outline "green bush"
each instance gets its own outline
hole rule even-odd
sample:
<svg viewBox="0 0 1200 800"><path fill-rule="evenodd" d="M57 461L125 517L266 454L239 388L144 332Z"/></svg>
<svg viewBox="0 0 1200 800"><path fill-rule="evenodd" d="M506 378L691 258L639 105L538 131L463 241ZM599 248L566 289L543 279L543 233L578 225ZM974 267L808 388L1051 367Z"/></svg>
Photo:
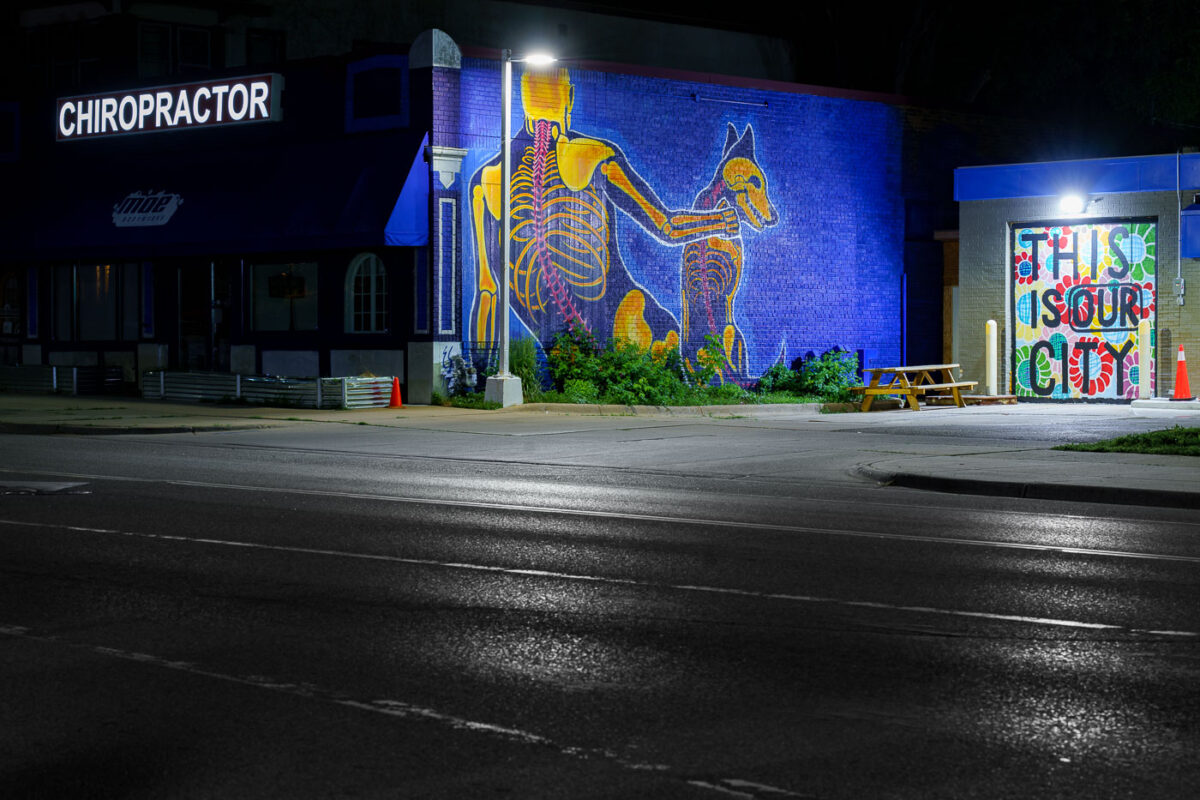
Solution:
<svg viewBox="0 0 1200 800"><path fill-rule="evenodd" d="M531 337L522 337L511 340L509 354L509 367L512 374L521 380L523 399L530 402L535 402L540 399L542 392L541 370L537 357L537 346L535 340Z"/></svg>
<svg viewBox="0 0 1200 800"><path fill-rule="evenodd" d="M707 399L714 404L740 404L757 402L757 398L753 394L737 384L730 382L706 388Z"/></svg>
<svg viewBox="0 0 1200 800"><path fill-rule="evenodd" d="M573 324L566 330L555 336L547 353L548 369L557 389L567 394L567 383L576 388L576 396L591 396L581 383L590 384L603 402L628 405L664 405L681 403L689 390L682 379L681 362L677 348L664 351L657 357L626 340L611 340L603 348L584 326Z"/></svg>
<svg viewBox="0 0 1200 800"><path fill-rule="evenodd" d="M708 333L705 337L705 343L697 352L696 364L693 368L693 377L697 386L708 386L719 373L723 374L730 367L722 342L715 336Z"/></svg>
<svg viewBox="0 0 1200 800"><path fill-rule="evenodd" d="M759 379L757 388L760 393L767 394L781 392L802 393L800 374L782 363L776 363L767 369Z"/></svg>
<svg viewBox="0 0 1200 800"><path fill-rule="evenodd" d="M548 369L556 387L561 389L567 380L594 381L597 375L597 361L602 348L594 336L586 327L572 322L565 331L559 333L554 336L547 354Z"/></svg>
<svg viewBox="0 0 1200 800"><path fill-rule="evenodd" d="M817 395L827 402L844 402L852 398L849 388L858 384L858 358L856 352L833 349L819 356L811 356L803 360L800 371L800 393Z"/></svg>
<svg viewBox="0 0 1200 800"><path fill-rule="evenodd" d="M566 402L582 404L598 403L599 391L595 384L585 380L577 379L570 379L564 382L562 393Z"/></svg>

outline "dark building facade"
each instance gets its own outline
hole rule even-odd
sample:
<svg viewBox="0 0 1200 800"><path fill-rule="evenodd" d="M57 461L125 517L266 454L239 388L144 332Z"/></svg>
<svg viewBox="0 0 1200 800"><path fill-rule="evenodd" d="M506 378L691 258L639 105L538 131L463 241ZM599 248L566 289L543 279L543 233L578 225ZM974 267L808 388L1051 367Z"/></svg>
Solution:
<svg viewBox="0 0 1200 800"><path fill-rule="evenodd" d="M4 363L119 366L130 383L150 369L206 370L295 376L400 375L407 400L424 403L441 385L443 364L457 352L485 352L495 341L499 253L500 64L496 51L465 48L441 30L425 30L409 43L321 45L247 22L251 7L195 5L181 18L81 10L79 20L37 9L22 16L24 35L54 49L52 31L74 31L73 50L53 51L31 69L42 77L0 104L10 130L0 172L17 191L5 193L0 279L4 303L0 350ZM517 65L513 81L514 213L511 332L541 342L574 320L603 338L619 335L651 347L677 347L690 359L709 335L722 343L735 367L728 377L746 384L775 362L837 347L858 351L868 364L943 360L943 266L953 261L956 220L948 167L1010 156L984 120L912 106L897 98L767 81L599 62L568 61L540 72ZM291 59L299 44L333 53ZM94 26L104 29L106 49L88 44ZM281 25L286 4L269 4Z"/></svg>

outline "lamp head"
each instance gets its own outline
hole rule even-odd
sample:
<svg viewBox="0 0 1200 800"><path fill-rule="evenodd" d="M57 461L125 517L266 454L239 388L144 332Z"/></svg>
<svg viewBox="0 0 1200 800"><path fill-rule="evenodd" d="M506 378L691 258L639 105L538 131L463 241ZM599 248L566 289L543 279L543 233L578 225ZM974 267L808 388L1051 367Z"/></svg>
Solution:
<svg viewBox="0 0 1200 800"><path fill-rule="evenodd" d="M1059 204L1059 211L1066 214L1081 214L1085 208L1085 203L1082 197L1076 194L1068 194L1060 197Z"/></svg>

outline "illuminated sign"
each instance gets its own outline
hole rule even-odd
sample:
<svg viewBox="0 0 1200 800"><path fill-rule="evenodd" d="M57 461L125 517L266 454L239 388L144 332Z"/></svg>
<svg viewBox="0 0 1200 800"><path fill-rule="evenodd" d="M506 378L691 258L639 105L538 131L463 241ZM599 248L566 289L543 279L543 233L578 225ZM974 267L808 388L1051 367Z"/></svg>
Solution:
<svg viewBox="0 0 1200 800"><path fill-rule="evenodd" d="M160 226L167 223L183 201L180 195L163 192L147 192L135 191L114 205L112 214L113 224L118 227L133 227Z"/></svg>
<svg viewBox="0 0 1200 800"><path fill-rule="evenodd" d="M281 117L280 93L284 82L280 74L265 74L207 82L171 85L128 91L61 98L57 101L56 120L56 139L61 141L226 125L278 121Z"/></svg>

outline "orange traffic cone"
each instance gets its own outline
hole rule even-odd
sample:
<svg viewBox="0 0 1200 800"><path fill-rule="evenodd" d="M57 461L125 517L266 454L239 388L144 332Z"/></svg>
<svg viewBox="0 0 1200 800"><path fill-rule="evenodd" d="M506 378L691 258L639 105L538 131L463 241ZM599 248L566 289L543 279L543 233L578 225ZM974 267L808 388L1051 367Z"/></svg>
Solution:
<svg viewBox="0 0 1200 800"><path fill-rule="evenodd" d="M400 386L398 377L393 377L393 380L389 408L403 408Z"/></svg>
<svg viewBox="0 0 1200 800"><path fill-rule="evenodd" d="M1175 386L1174 395L1171 399L1175 401L1186 401L1195 399L1190 393L1190 389L1185 360L1184 346L1181 344L1179 347L1176 372L1175 375Z"/></svg>

